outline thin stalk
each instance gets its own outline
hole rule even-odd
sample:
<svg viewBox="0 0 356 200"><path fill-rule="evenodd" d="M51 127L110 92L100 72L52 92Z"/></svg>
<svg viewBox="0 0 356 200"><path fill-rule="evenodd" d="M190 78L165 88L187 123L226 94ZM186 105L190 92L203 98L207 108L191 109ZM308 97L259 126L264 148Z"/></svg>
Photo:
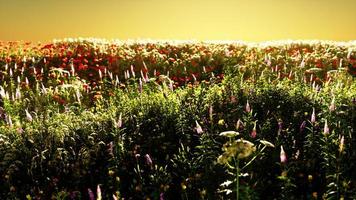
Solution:
<svg viewBox="0 0 356 200"><path fill-rule="evenodd" d="M258 152L246 165L241 168L242 171L244 169L251 164L263 151L266 147L265 145L261 150L261 151Z"/></svg>
<svg viewBox="0 0 356 200"><path fill-rule="evenodd" d="M236 173L236 199L238 200L239 198L239 176L240 172L239 163L239 159L237 159L239 158L235 159Z"/></svg>

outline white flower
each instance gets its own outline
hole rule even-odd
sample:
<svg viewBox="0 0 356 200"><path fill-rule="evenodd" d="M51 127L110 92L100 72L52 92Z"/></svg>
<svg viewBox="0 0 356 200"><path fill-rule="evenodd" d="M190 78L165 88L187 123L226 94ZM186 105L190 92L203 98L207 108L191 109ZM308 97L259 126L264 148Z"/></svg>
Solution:
<svg viewBox="0 0 356 200"><path fill-rule="evenodd" d="M25 110L26 114L26 118L28 121L32 121L33 119L31 115L28 111L27 109Z"/></svg>
<svg viewBox="0 0 356 200"><path fill-rule="evenodd" d="M230 137L234 137L239 135L239 133L235 131L227 131L220 133L219 136Z"/></svg>

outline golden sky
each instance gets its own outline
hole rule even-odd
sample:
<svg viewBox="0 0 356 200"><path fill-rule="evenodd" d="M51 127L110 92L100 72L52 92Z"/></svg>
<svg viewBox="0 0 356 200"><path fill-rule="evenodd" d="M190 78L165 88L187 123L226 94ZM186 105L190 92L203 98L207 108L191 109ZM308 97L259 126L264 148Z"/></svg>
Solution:
<svg viewBox="0 0 356 200"><path fill-rule="evenodd" d="M0 40L49 41L56 38L61 39L67 37L95 37L111 39L177 39L184 40L188 39L205 40L234 40L257 41L291 39L316 39L346 41L351 40L356 40L356 0L0 0Z"/></svg>

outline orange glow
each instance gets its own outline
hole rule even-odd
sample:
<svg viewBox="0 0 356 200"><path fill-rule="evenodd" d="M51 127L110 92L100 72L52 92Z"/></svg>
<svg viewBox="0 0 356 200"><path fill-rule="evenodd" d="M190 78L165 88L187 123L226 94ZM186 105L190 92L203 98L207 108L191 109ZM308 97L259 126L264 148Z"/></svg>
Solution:
<svg viewBox="0 0 356 200"><path fill-rule="evenodd" d="M257 41L291 39L315 39L345 41L350 40L356 40L356 0L350 0L220 0L85 0L0 0L0 40L49 41L56 38L61 39L67 37L95 37L111 39L178 39L217 40L234 40Z"/></svg>

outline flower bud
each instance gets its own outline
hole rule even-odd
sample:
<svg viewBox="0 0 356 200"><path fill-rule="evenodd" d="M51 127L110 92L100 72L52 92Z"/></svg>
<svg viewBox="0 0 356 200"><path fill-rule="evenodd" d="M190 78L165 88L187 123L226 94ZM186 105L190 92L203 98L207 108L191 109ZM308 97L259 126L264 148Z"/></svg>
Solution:
<svg viewBox="0 0 356 200"><path fill-rule="evenodd" d="M285 152L283 148L283 146L281 146L280 155L280 162L282 163L286 163L287 161L287 157Z"/></svg>

